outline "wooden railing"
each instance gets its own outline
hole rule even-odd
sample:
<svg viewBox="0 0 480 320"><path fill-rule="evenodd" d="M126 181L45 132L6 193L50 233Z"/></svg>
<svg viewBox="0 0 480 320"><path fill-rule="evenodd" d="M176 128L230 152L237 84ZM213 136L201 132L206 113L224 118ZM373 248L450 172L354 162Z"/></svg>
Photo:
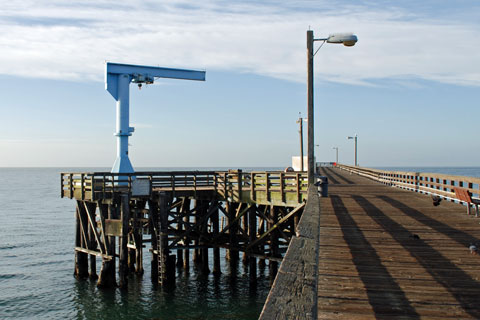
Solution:
<svg viewBox="0 0 480 320"><path fill-rule="evenodd" d="M106 172L78 173L61 173L61 197L75 198L81 200L96 200L102 198L109 198L113 193L120 192L130 193L134 195L143 196L147 196L151 194L152 190L159 190L163 189L176 191L176 189L187 188L194 190L199 190L203 188L214 188L216 172L210 171L175 171L171 172L136 172L132 174L118 174Z"/></svg>
<svg viewBox="0 0 480 320"><path fill-rule="evenodd" d="M433 173L413 172L387 171L336 164L338 168L381 182L389 185L413 191L429 194L441 196L448 199L460 202L463 202L456 197L453 188L457 187L467 189L472 195L472 199L480 199L480 178L440 174Z"/></svg>
<svg viewBox="0 0 480 320"><path fill-rule="evenodd" d="M195 192L203 190L213 190L222 198L237 202L247 202L267 204L300 203L307 198L307 177L305 172L245 172L241 170L219 171L183 171L161 172L138 172L131 174L118 174L103 172L77 173L61 173L61 196L83 200L95 200L109 198L116 192L129 193L133 196L149 196L154 191L166 191L170 192L189 191Z"/></svg>

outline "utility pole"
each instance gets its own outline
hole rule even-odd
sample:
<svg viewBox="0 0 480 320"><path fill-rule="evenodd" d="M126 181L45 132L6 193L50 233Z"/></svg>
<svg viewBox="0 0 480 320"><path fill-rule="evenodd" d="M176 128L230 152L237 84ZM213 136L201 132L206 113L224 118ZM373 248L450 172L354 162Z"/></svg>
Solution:
<svg viewBox="0 0 480 320"><path fill-rule="evenodd" d="M338 165L338 149L340 148L336 147L331 148L336 150L336 162Z"/></svg>
<svg viewBox="0 0 480 320"><path fill-rule="evenodd" d="M314 39L312 30L308 30L307 33L307 120L308 124L307 137L307 143L308 175L308 185L314 183L314 166L315 168L314 159L314 98L313 73L314 75L313 66L313 57L314 59L313 47Z"/></svg>
<svg viewBox="0 0 480 320"><path fill-rule="evenodd" d="M303 118L301 117L301 113L299 113L300 116L298 120L297 119L297 123L299 123L299 127L300 143L300 171L304 171L304 158L303 139Z"/></svg>

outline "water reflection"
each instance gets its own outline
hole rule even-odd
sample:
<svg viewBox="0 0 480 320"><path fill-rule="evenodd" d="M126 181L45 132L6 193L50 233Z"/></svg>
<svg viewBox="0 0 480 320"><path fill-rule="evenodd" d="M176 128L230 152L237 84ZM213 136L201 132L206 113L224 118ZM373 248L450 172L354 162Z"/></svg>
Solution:
<svg viewBox="0 0 480 320"><path fill-rule="evenodd" d="M258 319L269 289L269 280L266 268L259 268L257 272L258 280L256 284L249 283L248 266L241 265L241 261L233 264L225 260L223 254L222 265L223 274L204 273L192 263L188 271L178 267L175 285L162 288L151 284L149 271L143 276L131 275L129 279L128 292L117 289L98 289L94 281L75 281L73 302L75 313L73 317L77 319L158 319L166 320L185 319ZM145 261L146 271L151 268L147 268L149 261Z"/></svg>

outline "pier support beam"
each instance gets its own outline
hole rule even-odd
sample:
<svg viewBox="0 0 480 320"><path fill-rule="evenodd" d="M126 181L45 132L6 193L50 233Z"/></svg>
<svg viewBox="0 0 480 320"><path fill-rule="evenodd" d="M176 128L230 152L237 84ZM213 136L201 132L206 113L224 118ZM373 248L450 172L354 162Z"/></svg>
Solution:
<svg viewBox="0 0 480 320"><path fill-rule="evenodd" d="M116 270L115 255L116 245L115 236L109 236L105 234L106 230L106 218L111 219L115 219L117 218L115 205L112 203L108 204L103 203L99 204L100 218L102 225L102 230L103 236L105 243L106 253L113 258L111 259L102 258L102 265L99 278L97 284L98 287L108 288L109 287L116 287Z"/></svg>
<svg viewBox="0 0 480 320"><path fill-rule="evenodd" d="M217 275L221 273L220 254L220 250L218 247L214 247L213 250L213 274ZM211 221L213 225L213 231L212 229L213 237L213 238L217 237L219 233L220 228L219 223L219 212L218 205L217 207L214 211L211 217Z"/></svg>
<svg viewBox="0 0 480 320"><path fill-rule="evenodd" d="M248 227L249 243L253 242L256 238L257 224L256 213L257 209L255 205L253 205L249 210L248 214L248 218L249 222ZM256 259L253 255L248 257L249 269L249 279L251 284L256 284L257 278L257 274Z"/></svg>
<svg viewBox="0 0 480 320"><path fill-rule="evenodd" d="M148 201L149 211L149 226L151 238L151 248L152 252L151 259L151 280L154 285L159 284L158 263L158 236L159 232L158 227L158 204L155 199L151 199Z"/></svg>
<svg viewBox="0 0 480 320"><path fill-rule="evenodd" d="M86 207L86 214L88 214L88 226L89 224L88 231L88 249L95 251L97 250L96 231L97 226L96 223L96 218L95 214L97 205L95 202L83 202ZM92 254L91 253L90 258L89 278L92 280L97 280L98 276L96 272L96 255Z"/></svg>
<svg viewBox="0 0 480 320"><path fill-rule="evenodd" d="M274 257L279 257L278 248L278 234L275 229L270 235L270 254ZM269 229L273 227L278 221L278 210L273 204L270 208L270 218L271 222L269 222L268 227ZM269 274L271 283L272 285L278 270L278 262L271 260L269 262Z"/></svg>
<svg viewBox="0 0 480 320"><path fill-rule="evenodd" d="M79 248L83 248L88 249L88 244L87 237L88 235L86 227L87 227L87 219L84 206L83 205L83 201L77 200L76 213L76 227L75 246ZM74 274L77 279L84 279L88 277L88 254L77 250L75 253L75 269Z"/></svg>
<svg viewBox="0 0 480 320"><path fill-rule="evenodd" d="M129 198L128 194L121 195L121 212L122 230L122 234L120 239L119 258L119 287L123 289L127 289L128 283L128 246L129 225L130 213Z"/></svg>
<svg viewBox="0 0 480 320"><path fill-rule="evenodd" d="M185 230L190 224L190 205L191 203L190 198L185 198L184 213L183 211L184 216L183 219L185 226ZM183 250L184 257L183 258L183 266L186 272L189 272L190 264L190 250L188 249L184 249L186 250ZM190 243L189 236L185 236L184 241L184 243L187 247Z"/></svg>

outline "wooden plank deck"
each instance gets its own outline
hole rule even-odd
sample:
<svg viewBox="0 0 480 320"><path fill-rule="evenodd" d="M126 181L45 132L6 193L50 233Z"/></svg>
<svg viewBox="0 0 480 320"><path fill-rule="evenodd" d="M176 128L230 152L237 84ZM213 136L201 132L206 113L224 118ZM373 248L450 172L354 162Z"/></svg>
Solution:
<svg viewBox="0 0 480 320"><path fill-rule="evenodd" d="M329 177L329 198L321 198L319 274L318 279L318 319L480 319L480 255L470 254L469 243L480 243L480 219L466 215L464 206L443 200L439 206L433 206L431 197L425 195L386 186L362 177L334 168L322 168L321 174Z"/></svg>

